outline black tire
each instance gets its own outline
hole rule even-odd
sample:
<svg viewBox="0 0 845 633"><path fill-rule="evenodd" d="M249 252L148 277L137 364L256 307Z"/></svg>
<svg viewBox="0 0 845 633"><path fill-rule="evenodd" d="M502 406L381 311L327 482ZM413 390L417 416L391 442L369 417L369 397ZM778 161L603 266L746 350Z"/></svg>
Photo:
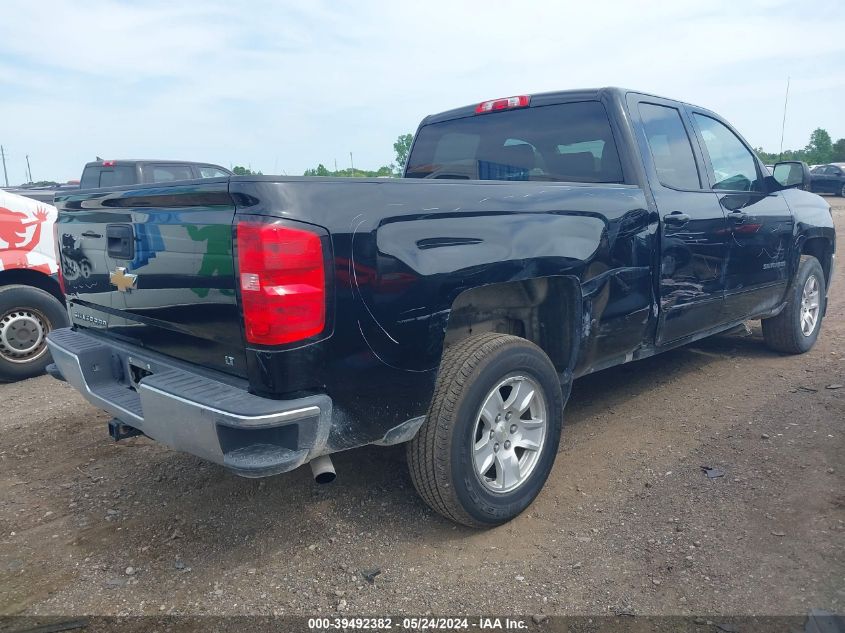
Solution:
<svg viewBox="0 0 845 633"><path fill-rule="evenodd" d="M787 296L787 306L776 316L762 320L762 330L767 346L776 351L792 354L799 354L809 351L817 340L825 310L826 294L824 274L821 265L814 256L802 255L797 272ZM806 335L802 330L802 300L804 289L810 277L814 277L818 284L819 296L818 316L811 332Z"/></svg>
<svg viewBox="0 0 845 633"><path fill-rule="evenodd" d="M840 188L839 192L839 196L845 198L845 183L843 183Z"/></svg>
<svg viewBox="0 0 845 633"><path fill-rule="evenodd" d="M0 286L0 381L15 381L42 374L51 360L46 344L38 346L31 354L19 355L15 349L7 344L8 338L12 336L11 327L21 313L36 315L42 325L43 337L51 330L68 326L68 319L65 307L56 297L41 289L23 285Z"/></svg>
<svg viewBox="0 0 845 633"><path fill-rule="evenodd" d="M434 394L426 420L416 437L408 445L407 452L409 468L414 485L422 498L433 510L454 521L471 527L486 528L504 523L515 517L531 504L546 482L557 453L561 431L564 401L558 374L548 356L538 347L525 339L504 334L486 333L470 337L448 348L444 353ZM529 377L540 390L547 412L545 438L535 458L533 467L516 489L506 492L492 492L483 485L473 463L472 450L481 407L502 379L515 373Z"/></svg>

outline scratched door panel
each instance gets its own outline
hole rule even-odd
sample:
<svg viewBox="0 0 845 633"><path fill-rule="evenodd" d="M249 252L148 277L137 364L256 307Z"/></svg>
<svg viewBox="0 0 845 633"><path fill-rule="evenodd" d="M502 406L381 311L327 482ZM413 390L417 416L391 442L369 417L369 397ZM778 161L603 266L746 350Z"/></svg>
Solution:
<svg viewBox="0 0 845 633"><path fill-rule="evenodd" d="M793 219L782 193L773 194L733 193L719 196L722 206L726 208L729 228L731 236L726 271L726 312L731 319L739 319L774 308L782 300L786 288L788 272L788 259L793 231Z"/></svg>
<svg viewBox="0 0 845 633"><path fill-rule="evenodd" d="M769 193L763 168L746 142L725 122L712 113L691 109L696 135L701 145L710 185L725 213L728 230L728 255L725 267L725 315L729 321L758 315L774 307L783 299L788 271L788 254L792 239L793 219L783 192Z"/></svg>

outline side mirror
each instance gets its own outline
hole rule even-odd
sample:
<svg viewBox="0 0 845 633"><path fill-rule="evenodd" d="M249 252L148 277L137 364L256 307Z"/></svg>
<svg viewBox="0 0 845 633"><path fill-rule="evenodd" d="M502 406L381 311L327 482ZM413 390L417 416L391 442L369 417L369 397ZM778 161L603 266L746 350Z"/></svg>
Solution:
<svg viewBox="0 0 845 633"><path fill-rule="evenodd" d="M808 191L810 190L810 183L811 177L809 168L806 163L799 161L786 161L776 163L773 168L773 178L783 189L792 188L797 188Z"/></svg>

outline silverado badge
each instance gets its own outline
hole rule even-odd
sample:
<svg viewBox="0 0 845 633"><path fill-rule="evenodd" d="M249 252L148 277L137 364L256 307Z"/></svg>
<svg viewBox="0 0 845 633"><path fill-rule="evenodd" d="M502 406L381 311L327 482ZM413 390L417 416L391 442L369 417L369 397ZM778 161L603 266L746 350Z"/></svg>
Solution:
<svg viewBox="0 0 845 633"><path fill-rule="evenodd" d="M115 285L120 292L125 292L136 288L137 279L138 275L129 273L125 267L117 267L114 272L110 272L109 279L111 284Z"/></svg>

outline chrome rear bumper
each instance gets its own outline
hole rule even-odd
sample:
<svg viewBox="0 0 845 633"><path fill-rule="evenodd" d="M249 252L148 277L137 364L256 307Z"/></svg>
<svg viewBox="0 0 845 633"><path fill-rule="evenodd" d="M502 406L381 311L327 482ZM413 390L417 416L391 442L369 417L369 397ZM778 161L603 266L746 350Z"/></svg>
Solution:
<svg viewBox="0 0 845 633"><path fill-rule="evenodd" d="M332 400L324 394L289 400L275 400L252 395L245 389L189 370L163 357L78 330L64 328L49 333L48 344L54 361L63 378L80 392L91 404L108 412L122 422L171 447L220 464L243 476L260 477L289 471L325 452L332 420Z"/></svg>

